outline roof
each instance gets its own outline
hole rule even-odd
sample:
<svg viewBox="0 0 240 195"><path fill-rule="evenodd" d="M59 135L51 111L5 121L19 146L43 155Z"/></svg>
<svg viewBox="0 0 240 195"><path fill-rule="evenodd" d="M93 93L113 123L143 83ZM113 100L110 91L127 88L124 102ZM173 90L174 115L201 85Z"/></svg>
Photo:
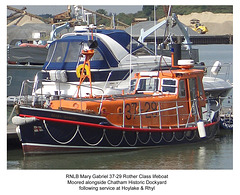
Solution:
<svg viewBox="0 0 240 195"><path fill-rule="evenodd" d="M23 15L21 16L8 24L7 26L15 25L19 26L23 26L23 25L28 23L35 24L45 23L39 19L26 15Z"/></svg>
<svg viewBox="0 0 240 195"><path fill-rule="evenodd" d="M160 77L164 78L164 77L168 78L169 77L175 78L186 77L184 78L193 77L190 75L197 75L199 74L203 76L203 70L199 69L182 69L178 68L180 69L173 69L158 71L144 72L136 73L136 76L145 77ZM173 74L175 74L175 77L173 77Z"/></svg>
<svg viewBox="0 0 240 195"><path fill-rule="evenodd" d="M51 43L48 56L52 56L52 51L54 54L54 58L48 57L44 66L43 69L63 69L74 70L76 69L76 65L79 59L78 60L79 53L83 43L87 43L91 34L87 32L80 33L69 33L62 36L62 38ZM119 39L120 34L122 34L120 31L104 31L105 34L101 33L94 33L93 38L98 41L98 46L96 49L99 53L95 59L91 61L91 67L92 69L101 67L102 68L117 67L120 60L128 54L128 52L125 47L127 46L127 41L129 42L126 36L122 38L122 44L118 43L115 39ZM55 55L56 57L61 54L62 60L55 60ZM128 34L122 30L124 36ZM114 35L116 32L116 38ZM68 55L65 57L63 56Z"/></svg>
<svg viewBox="0 0 240 195"><path fill-rule="evenodd" d="M52 25L43 23L28 23L21 26L12 25L7 27L7 42L9 43L14 39L22 39L33 40L32 35L33 32L46 32L46 35L49 36L51 31L52 31ZM62 34L66 32L67 32L66 28L65 30L61 31Z"/></svg>

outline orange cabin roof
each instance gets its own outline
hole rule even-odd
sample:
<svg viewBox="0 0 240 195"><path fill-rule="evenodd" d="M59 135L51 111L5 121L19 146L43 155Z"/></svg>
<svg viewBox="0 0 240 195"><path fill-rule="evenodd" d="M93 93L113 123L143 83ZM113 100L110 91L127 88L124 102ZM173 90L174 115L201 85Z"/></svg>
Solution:
<svg viewBox="0 0 240 195"><path fill-rule="evenodd" d="M144 72L136 73L134 76L134 78L149 77L169 78L177 78L175 79L182 78L187 78L191 77L202 76L202 78L204 74L203 70L197 69L175 69L173 70L168 70L158 71Z"/></svg>

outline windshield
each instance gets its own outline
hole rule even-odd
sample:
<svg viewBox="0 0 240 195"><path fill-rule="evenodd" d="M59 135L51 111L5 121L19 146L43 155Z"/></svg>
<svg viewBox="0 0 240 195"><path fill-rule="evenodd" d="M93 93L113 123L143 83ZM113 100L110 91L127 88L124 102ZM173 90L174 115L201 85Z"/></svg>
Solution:
<svg viewBox="0 0 240 195"><path fill-rule="evenodd" d="M80 55L83 47L83 43L81 42L65 42L61 41L59 42L55 42L49 49L48 55L46 61L57 62L63 62L63 59L64 61L64 62L77 62L79 57L80 57L80 61L84 61L85 57ZM91 60L91 61L100 60L104 60L102 55L101 54L98 50L99 49L95 49L95 51L94 55ZM65 57L66 56L66 59Z"/></svg>

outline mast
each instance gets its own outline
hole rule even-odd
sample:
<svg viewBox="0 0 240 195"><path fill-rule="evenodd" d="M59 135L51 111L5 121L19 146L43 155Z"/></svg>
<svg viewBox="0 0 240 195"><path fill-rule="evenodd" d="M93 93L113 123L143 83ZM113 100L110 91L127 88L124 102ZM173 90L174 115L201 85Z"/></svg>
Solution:
<svg viewBox="0 0 240 195"><path fill-rule="evenodd" d="M95 40L93 40L93 31L94 27L92 25L90 29L91 31L91 40L88 41L88 47L90 48L84 48L81 53L83 55L85 55L85 59L83 64L78 65L76 69L76 74L79 79L79 84L77 88L78 88L77 93L77 98L79 98L79 96L80 88L84 80L87 78L89 79L90 87L90 97L92 97L92 84L91 73L90 60L93 56L94 54L94 50L98 45L97 41Z"/></svg>

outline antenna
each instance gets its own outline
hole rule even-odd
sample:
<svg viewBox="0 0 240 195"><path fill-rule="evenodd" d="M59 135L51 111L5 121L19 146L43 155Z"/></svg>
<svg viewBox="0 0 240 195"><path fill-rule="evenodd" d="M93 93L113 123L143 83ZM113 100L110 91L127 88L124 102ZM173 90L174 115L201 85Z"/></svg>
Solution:
<svg viewBox="0 0 240 195"><path fill-rule="evenodd" d="M157 31L154 31L155 39L155 47L154 45L155 52L155 56L157 56ZM156 8L154 4L154 26L156 26Z"/></svg>
<svg viewBox="0 0 240 195"><path fill-rule="evenodd" d="M166 18L166 25L163 38L163 46L162 44L160 48L161 52L160 51L161 55L159 63L159 70L158 70L159 72L161 67L163 56L163 47L166 35L167 30L169 25L168 23L169 17L171 13L171 4L168 8L168 14Z"/></svg>
<svg viewBox="0 0 240 195"><path fill-rule="evenodd" d="M132 24L131 22L131 26L130 39L130 56L129 54L130 60L130 67L129 72L130 70L129 75L129 85L131 88L131 82L132 72L131 74L132 70L132 59L131 61L132 57Z"/></svg>

